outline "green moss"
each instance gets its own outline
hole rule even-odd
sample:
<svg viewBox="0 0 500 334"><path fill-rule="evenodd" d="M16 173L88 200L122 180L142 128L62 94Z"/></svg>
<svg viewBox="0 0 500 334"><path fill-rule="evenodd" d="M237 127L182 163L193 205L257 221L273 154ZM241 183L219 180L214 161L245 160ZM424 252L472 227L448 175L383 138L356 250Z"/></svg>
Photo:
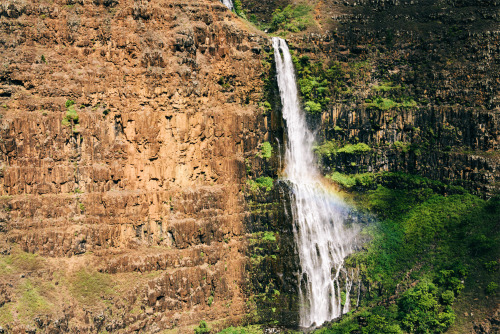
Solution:
<svg viewBox="0 0 500 334"><path fill-rule="evenodd" d="M358 154L359 154L371 151L371 149L367 144L363 143L358 143L356 144L347 144L337 150L337 153Z"/></svg>
<svg viewBox="0 0 500 334"><path fill-rule="evenodd" d="M313 101L306 101L305 104L305 111L309 113L316 114L321 112L322 111L322 107L320 103L317 103Z"/></svg>
<svg viewBox="0 0 500 334"><path fill-rule="evenodd" d="M408 152L410 148L411 144L407 143L404 143L400 141L395 141L393 144L393 148L404 153Z"/></svg>
<svg viewBox="0 0 500 334"><path fill-rule="evenodd" d="M308 56L303 56L299 58L292 57L298 78L297 82L299 90L304 101L304 110L310 114L314 115L318 115L326 109L330 103L330 98L333 92L339 92L342 82L343 73L338 63L333 63L325 67L322 62L311 63Z"/></svg>

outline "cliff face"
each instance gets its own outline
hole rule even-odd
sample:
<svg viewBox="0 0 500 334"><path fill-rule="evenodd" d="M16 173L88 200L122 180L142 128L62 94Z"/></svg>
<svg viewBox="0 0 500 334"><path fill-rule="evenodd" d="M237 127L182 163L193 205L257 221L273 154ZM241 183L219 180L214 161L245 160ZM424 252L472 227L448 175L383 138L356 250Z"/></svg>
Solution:
<svg viewBox="0 0 500 334"><path fill-rule="evenodd" d="M405 171L461 185L477 193L488 196L497 193L499 188L500 99L499 92L500 84L499 69L500 38L499 33L500 3L493 1L324 1L315 6L320 32L292 38L297 57L308 55L312 63L321 61L325 66L335 64L340 74L329 108L323 112L320 119L313 117L323 139L347 143L364 142L372 149L362 154L339 154L322 160L327 173L335 170L345 173L389 171Z"/></svg>
<svg viewBox="0 0 500 334"><path fill-rule="evenodd" d="M0 325L10 333L37 327L44 332L91 332L122 329L127 332L142 329L150 332L173 327L184 329L202 320L239 321L246 312L244 285L246 259L245 204L241 186L245 175L244 157L255 155L255 148L266 136L262 113L257 105L262 93L260 52L265 39L247 27L219 2L201 1L37 1L9 0L0 4L0 60L1 171L0 186L2 210L0 224L1 276ZM39 301L25 309L24 296L31 296Z"/></svg>

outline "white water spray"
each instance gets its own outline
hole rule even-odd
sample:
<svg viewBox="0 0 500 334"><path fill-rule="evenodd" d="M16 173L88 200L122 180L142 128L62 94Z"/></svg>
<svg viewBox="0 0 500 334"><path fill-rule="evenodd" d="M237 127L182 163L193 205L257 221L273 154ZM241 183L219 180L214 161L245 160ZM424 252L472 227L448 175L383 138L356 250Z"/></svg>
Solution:
<svg viewBox="0 0 500 334"><path fill-rule="evenodd" d="M232 1L233 0L221 0L222 2L229 10L233 11L234 7Z"/></svg>
<svg viewBox="0 0 500 334"><path fill-rule="evenodd" d="M315 166L312 148L314 137L308 128L299 104L293 64L286 42L274 36L272 40L274 49L278 83L281 98L283 118L285 119L288 137L285 156L285 179L289 181L292 191L291 201L294 235L299 255L301 271L299 275L300 326L305 327L322 324L337 317L350 309L347 305L342 311L341 300L341 284L339 277L343 267L344 258L353 251L357 229L344 227L344 218L348 211L347 206L338 198L329 194L326 188L319 182L320 176ZM352 284L347 278L345 286L347 297Z"/></svg>

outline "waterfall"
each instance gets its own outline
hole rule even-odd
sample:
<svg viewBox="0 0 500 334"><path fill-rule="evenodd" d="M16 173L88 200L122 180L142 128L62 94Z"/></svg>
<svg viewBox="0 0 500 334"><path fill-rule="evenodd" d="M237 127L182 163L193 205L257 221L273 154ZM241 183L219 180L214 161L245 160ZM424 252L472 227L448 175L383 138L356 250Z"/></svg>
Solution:
<svg viewBox="0 0 500 334"><path fill-rule="evenodd" d="M347 297L352 284L347 277L344 282L340 280L341 273L348 274L343 268L343 260L353 251L357 230L354 226L349 228L344 225L344 219L347 215L349 209L339 198L335 196L320 182L321 176L316 167L312 150L315 135L308 129L304 114L300 107L292 59L285 41L274 36L272 40L274 50L278 83L282 105L282 112L286 125L288 138L286 145L284 179L289 182L291 189L291 203L293 222L293 231L300 261L299 286L300 326L305 327L322 324L339 316L343 313L341 302L341 291L345 288ZM343 311L350 310L348 306Z"/></svg>
<svg viewBox="0 0 500 334"><path fill-rule="evenodd" d="M221 0L221 1L228 9L232 11L234 10L234 6L233 5L232 0Z"/></svg>

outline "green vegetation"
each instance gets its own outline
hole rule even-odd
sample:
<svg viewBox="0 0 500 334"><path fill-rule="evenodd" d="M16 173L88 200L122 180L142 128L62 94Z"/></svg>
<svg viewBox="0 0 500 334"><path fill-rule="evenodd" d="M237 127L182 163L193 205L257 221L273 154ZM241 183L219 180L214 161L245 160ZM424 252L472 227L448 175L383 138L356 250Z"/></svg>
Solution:
<svg viewBox="0 0 500 334"><path fill-rule="evenodd" d="M271 158L273 151L273 149L270 143L266 141L261 144L259 155L262 158L267 159Z"/></svg>
<svg viewBox="0 0 500 334"><path fill-rule="evenodd" d="M207 323L203 320L201 320L199 326L194 329L195 334L203 334L210 333L210 329L208 327Z"/></svg>
<svg viewBox="0 0 500 334"><path fill-rule="evenodd" d="M326 141L321 145L314 147L314 151L319 157L324 158L324 157L329 158L336 155L340 153L347 154L360 154L365 153L371 151L371 149L366 143L348 144L342 146L341 142L334 140Z"/></svg>
<svg viewBox="0 0 500 334"><path fill-rule="evenodd" d="M372 88L377 91L381 91L386 92L388 91L401 89L401 87L400 85L394 86L392 82L384 81L386 82L383 82L379 85L374 85Z"/></svg>
<svg viewBox="0 0 500 334"><path fill-rule="evenodd" d="M321 62L311 63L308 56L302 56L298 58L294 56L292 57L298 78L297 82L299 90L304 101L304 110L311 114L320 114L329 104L332 93L340 90L341 78L343 74L339 64L335 63L325 68Z"/></svg>
<svg viewBox="0 0 500 334"><path fill-rule="evenodd" d="M399 173L372 174L369 188L352 195L356 206L377 215L379 222L367 227L363 233L370 237L371 241L365 245L366 249L346 259L346 266L357 266L370 290L361 300L361 307L343 318L338 322L316 332L321 333L442 333L454 323L456 317L453 309L463 288L474 289L477 283L466 278L474 273L482 272L483 280L489 280L485 293L493 293L498 288L499 278L494 272L489 273L488 268L495 266L490 263L499 257L500 250L496 246L500 241L500 234L497 225L500 220L500 197L486 201L468 193L461 188L418 176ZM339 172L335 177L351 185L353 178L370 176L343 176Z"/></svg>
<svg viewBox="0 0 500 334"><path fill-rule="evenodd" d="M375 183L374 174L370 173L358 174L354 174L350 175L337 172L334 172L326 176L327 178L336 183L347 189L355 187L372 187Z"/></svg>
<svg viewBox="0 0 500 334"><path fill-rule="evenodd" d="M236 14L244 19L246 19L246 16L242 8L242 4L240 0L234 0L234 11Z"/></svg>
<svg viewBox="0 0 500 334"><path fill-rule="evenodd" d="M260 177L255 180L247 180L247 185L251 191L257 191L261 189L266 190L264 191L269 191L272 189L273 185L273 179L270 177Z"/></svg>
<svg viewBox="0 0 500 334"><path fill-rule="evenodd" d="M4 326L4 327L8 324L9 324L13 323L14 319L12 314L13 312L12 307L12 303L7 303L0 307L0 326Z"/></svg>
<svg viewBox="0 0 500 334"><path fill-rule="evenodd" d="M79 117L74 105L76 103L72 100L67 100L65 104L66 108L67 108L65 117L63 118L61 122L63 126L70 126L72 130L73 133L75 134L79 132L77 126L79 123Z"/></svg>
<svg viewBox="0 0 500 334"><path fill-rule="evenodd" d="M486 293L487 295L491 295L495 294L499 287L499 285L498 284L494 282L490 282L487 286L486 289Z"/></svg>
<svg viewBox="0 0 500 334"><path fill-rule="evenodd" d="M25 319L30 320L36 315L50 311L52 306L41 294L40 289L36 286L29 280L23 281L18 288L20 296L19 301L17 307L17 311L20 317Z"/></svg>
<svg viewBox="0 0 500 334"><path fill-rule="evenodd" d="M70 290L74 297L75 297L81 302L86 305L93 305L102 298L113 293L112 286L113 288L113 283L109 275L97 272L91 272L84 269L81 269L70 278Z"/></svg>
<svg viewBox="0 0 500 334"><path fill-rule="evenodd" d="M266 231L263 236L262 239L264 241L269 241L274 242L276 241L276 237L274 233L275 232Z"/></svg>
<svg viewBox="0 0 500 334"><path fill-rule="evenodd" d="M214 299L214 298L213 296L209 296L207 300L207 303L210 308L213 303Z"/></svg>
<svg viewBox="0 0 500 334"><path fill-rule="evenodd" d="M251 326L239 327L229 327L219 332L219 334L260 334L263 332L259 325L249 325Z"/></svg>
<svg viewBox="0 0 500 334"><path fill-rule="evenodd" d="M393 144L393 148L404 153L408 152L410 148L411 144L407 143L404 143L400 141L395 141Z"/></svg>
<svg viewBox="0 0 500 334"><path fill-rule="evenodd" d="M417 106L417 102L412 99L404 99L400 101L402 102L397 102L389 98L377 97L370 103L366 103L365 106L369 109L377 109L382 111L389 110L391 109L400 107L405 108L409 108Z"/></svg>
<svg viewBox="0 0 500 334"><path fill-rule="evenodd" d="M18 249L14 249L9 256L3 257L0 261L0 272L11 273L15 271L26 271L30 272L35 271L41 268L44 264L44 260L36 254L29 253L22 251Z"/></svg>
<svg viewBox="0 0 500 334"><path fill-rule="evenodd" d="M271 21L269 28L268 27L269 32L275 32L280 31L285 32L297 32L301 31L306 30L308 26L312 25L314 21L311 12L311 7L302 3L297 5L289 5L283 9L276 9L273 13Z"/></svg>

